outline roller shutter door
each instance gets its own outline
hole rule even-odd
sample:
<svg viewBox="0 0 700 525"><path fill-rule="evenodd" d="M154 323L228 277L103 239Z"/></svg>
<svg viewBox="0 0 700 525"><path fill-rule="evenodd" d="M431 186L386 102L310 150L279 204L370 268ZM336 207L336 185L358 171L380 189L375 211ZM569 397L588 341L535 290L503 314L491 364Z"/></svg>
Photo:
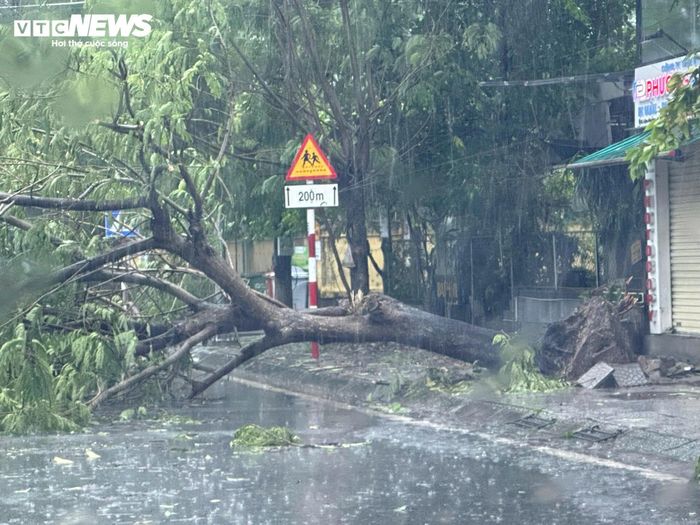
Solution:
<svg viewBox="0 0 700 525"><path fill-rule="evenodd" d="M680 333L700 333L700 156L694 155L684 162L669 162L670 237L670 242L672 321L675 330Z"/></svg>

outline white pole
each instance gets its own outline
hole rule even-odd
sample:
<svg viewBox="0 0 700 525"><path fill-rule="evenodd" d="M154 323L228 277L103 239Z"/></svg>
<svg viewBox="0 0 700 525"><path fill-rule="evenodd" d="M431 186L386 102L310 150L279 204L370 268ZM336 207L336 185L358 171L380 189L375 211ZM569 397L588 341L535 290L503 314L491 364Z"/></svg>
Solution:
<svg viewBox="0 0 700 525"><path fill-rule="evenodd" d="M318 307L317 269L315 229L315 210L312 208L307 208L307 231L308 253L308 286L309 308L314 309ZM318 343L314 341L311 344L311 350L312 358L319 359L319 350ZM313 181L307 181L307 184L313 184Z"/></svg>

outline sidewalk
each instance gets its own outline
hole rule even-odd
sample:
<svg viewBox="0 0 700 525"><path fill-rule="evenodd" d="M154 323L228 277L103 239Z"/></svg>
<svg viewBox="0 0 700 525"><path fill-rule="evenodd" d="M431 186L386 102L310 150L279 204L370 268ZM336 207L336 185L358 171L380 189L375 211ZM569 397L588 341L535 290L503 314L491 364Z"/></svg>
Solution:
<svg viewBox="0 0 700 525"><path fill-rule="evenodd" d="M700 379L696 376L666 384L622 389L590 390L573 387L549 393L501 394L475 373L470 364L421 350L390 344L328 345L322 347L320 361L310 359L309 344L295 344L271 350L234 372L232 378L260 383L290 392L343 403L386 414L399 415L414 421L429 422L442 427L483 434L517 446L526 446L592 457L651 473L658 472L662 479L691 479L700 451ZM199 362L214 367L227 360L237 347L216 346L202 348L194 356Z"/></svg>

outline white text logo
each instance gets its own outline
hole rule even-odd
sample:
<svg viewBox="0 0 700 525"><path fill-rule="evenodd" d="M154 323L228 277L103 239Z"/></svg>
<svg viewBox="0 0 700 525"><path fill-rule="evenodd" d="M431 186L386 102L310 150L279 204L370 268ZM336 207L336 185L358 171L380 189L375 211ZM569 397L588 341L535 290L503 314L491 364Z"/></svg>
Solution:
<svg viewBox="0 0 700 525"><path fill-rule="evenodd" d="M129 16L125 15L114 15L99 14L95 15L71 15L70 19L64 20L14 20L14 37L56 37L60 38L81 37L99 38L104 37L146 37L151 31L150 22L153 16L146 14Z"/></svg>

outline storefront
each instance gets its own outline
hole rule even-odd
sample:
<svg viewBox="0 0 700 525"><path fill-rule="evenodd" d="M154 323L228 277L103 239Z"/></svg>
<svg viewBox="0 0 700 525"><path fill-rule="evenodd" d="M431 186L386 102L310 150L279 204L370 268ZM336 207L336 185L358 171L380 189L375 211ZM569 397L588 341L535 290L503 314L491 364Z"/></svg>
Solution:
<svg viewBox="0 0 700 525"><path fill-rule="evenodd" d="M645 177L647 237L647 301L651 334L673 333L691 335L700 335L700 157L700 147L696 144L690 144L677 151L675 157L668 159L658 159L651 163Z"/></svg>
<svg viewBox="0 0 700 525"><path fill-rule="evenodd" d="M646 242L644 252L646 272L645 300L649 324L649 334L645 343L649 352L656 354L669 354L700 362L700 141L695 139L649 163L644 182L644 215ZM635 106L635 121L639 128L655 118L659 110L668 103L668 94L665 88L671 75L692 70L700 64L698 59L677 58L638 68L635 73L635 82L632 89ZM642 131L624 140L571 163L569 167L573 169L588 169L626 163L625 157L629 150L644 143L649 134Z"/></svg>

